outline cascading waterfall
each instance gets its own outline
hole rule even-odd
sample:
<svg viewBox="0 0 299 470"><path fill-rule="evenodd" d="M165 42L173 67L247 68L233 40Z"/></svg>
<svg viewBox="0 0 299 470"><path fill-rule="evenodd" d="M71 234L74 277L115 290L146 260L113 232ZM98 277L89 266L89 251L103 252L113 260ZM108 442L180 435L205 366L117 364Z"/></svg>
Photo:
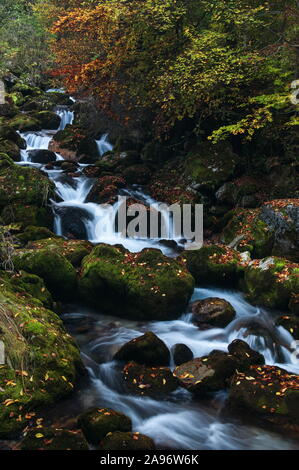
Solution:
<svg viewBox="0 0 299 470"><path fill-rule="evenodd" d="M101 315L77 306L69 313L64 315L65 322L72 328L78 318L92 321L92 340L89 335L77 334L77 340L83 352L83 357L88 368L92 384L90 402L95 406L110 407L123 412L132 418L134 430L151 436L161 448L180 449L298 449L298 444L286 437L222 417L220 413L226 394L218 393L209 403L192 401L189 393L180 389L174 393L166 401L127 395L122 387L118 372L112 360L113 354L119 345L141 335L146 331L154 331L170 348L175 344L180 343L187 344L196 357L208 354L215 349L226 351L228 345L236 338L242 339L265 356L267 364L275 364L295 373L299 374L299 366L293 363L291 352L292 336L282 327L276 327L271 313L266 310L254 307L244 300L240 293L226 289L203 288L194 290L193 300L210 297L220 297L230 301L237 313L236 319L224 329L217 328L201 331L191 323L191 314L184 314L179 320L146 324ZM84 176L73 178L65 175L60 169L48 170L43 168L55 184L57 194L62 202L53 202L53 209L55 216L55 233L64 236L62 212L77 209L86 229L87 238L94 243L105 242L112 244L121 243L131 251L139 251L146 246L163 248L157 240L145 240L125 239L115 232L114 221L118 203L114 207L114 212L110 207L84 202L93 184L93 180ZM22 164L42 167L28 161L27 150L35 149L47 149L54 133L47 131L21 134L27 144L27 149L22 151ZM138 188L123 190L123 195L141 200L147 205L156 203ZM74 116L66 110L57 109L57 113L62 117L60 128L72 122ZM97 143L100 156L112 148L105 134ZM165 224L169 224L169 213L161 213ZM180 235L173 233L173 238L178 241ZM164 248L164 254L170 253ZM101 361L96 360L100 354ZM57 159L63 158L57 154Z"/></svg>
<svg viewBox="0 0 299 470"><path fill-rule="evenodd" d="M58 130L64 130L67 125L69 125L73 124L74 118L74 112L70 110L66 107L65 106L63 107L58 107L56 111L57 113L60 117L61 118L61 122Z"/></svg>
<svg viewBox="0 0 299 470"><path fill-rule="evenodd" d="M104 134L99 140L96 140L97 148L98 146L99 156L101 157L107 152L111 151L113 150L113 146L110 143L108 139L108 134Z"/></svg>

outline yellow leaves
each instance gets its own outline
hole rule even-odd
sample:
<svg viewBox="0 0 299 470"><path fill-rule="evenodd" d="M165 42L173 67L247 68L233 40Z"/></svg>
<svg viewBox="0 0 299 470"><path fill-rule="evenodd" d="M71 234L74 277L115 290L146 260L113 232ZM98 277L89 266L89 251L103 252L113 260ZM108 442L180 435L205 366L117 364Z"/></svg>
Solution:
<svg viewBox="0 0 299 470"><path fill-rule="evenodd" d="M15 404L15 403L19 402L19 400L8 399L4 401L3 404L3 405L7 407L13 405L11 404Z"/></svg>
<svg viewBox="0 0 299 470"><path fill-rule="evenodd" d="M35 433L35 437L38 439L41 439L45 436L41 433L37 433L36 435Z"/></svg>

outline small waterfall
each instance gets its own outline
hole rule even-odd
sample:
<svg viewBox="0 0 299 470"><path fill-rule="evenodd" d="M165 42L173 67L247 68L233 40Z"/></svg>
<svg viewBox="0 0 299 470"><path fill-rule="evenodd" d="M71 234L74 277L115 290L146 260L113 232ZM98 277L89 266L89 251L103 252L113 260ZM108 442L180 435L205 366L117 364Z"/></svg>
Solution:
<svg viewBox="0 0 299 470"><path fill-rule="evenodd" d="M104 134L99 140L96 140L97 148L98 146L99 156L103 156L105 153L113 150L113 146L109 143L108 138L108 134Z"/></svg>
<svg viewBox="0 0 299 470"><path fill-rule="evenodd" d="M24 139L25 139L27 146L27 150L40 149L48 149L49 145L50 142L53 136L53 134L48 132L48 133L41 131L42 132L27 133L21 134Z"/></svg>
<svg viewBox="0 0 299 470"><path fill-rule="evenodd" d="M58 109L57 107L56 113L60 116L61 120L60 126L59 126L58 130L63 130L65 129L67 125L69 125L73 124L74 118L74 112L70 110L66 107L59 107Z"/></svg>

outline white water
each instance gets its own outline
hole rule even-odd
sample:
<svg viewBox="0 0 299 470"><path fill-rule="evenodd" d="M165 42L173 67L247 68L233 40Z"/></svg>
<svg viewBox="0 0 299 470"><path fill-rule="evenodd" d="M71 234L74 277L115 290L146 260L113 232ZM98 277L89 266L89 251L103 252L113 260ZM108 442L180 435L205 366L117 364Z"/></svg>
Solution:
<svg viewBox="0 0 299 470"><path fill-rule="evenodd" d="M183 343L190 347L196 357L207 354L214 349L227 350L227 345L236 338L241 338L254 348L264 354L268 364L275 364L299 374L299 366L292 363L290 345L294 338L283 328L276 328L272 316L266 310L253 307L244 300L241 294L233 291L210 288L195 289L193 300L209 297L219 297L227 299L236 309L237 317L227 328L201 331L190 322L190 314L186 313L179 320L146 324L142 324L113 317L102 316L96 311L97 319L95 330L99 332L94 340L78 338L90 376L93 387L92 401L95 406L107 406L123 412L132 418L134 430L151 436L160 448L191 449L298 449L298 444L287 438L252 426L242 424L238 421L220 415L226 395L222 393L216 394L213 400L208 403L192 401L190 394L180 389L167 399L159 400L127 395L122 387L119 371L111 360L116 349L122 344L150 330L154 332L171 348L174 344ZM121 243L133 252L138 251L147 246L162 248L158 240L145 240L125 239L115 232L114 227L115 214L107 207L85 202L94 180L82 176L75 178L66 177L61 170L48 170L48 175L55 182L57 194L62 201L52 203L55 216L55 230L58 235L63 235L63 221L58 209L77 209L85 211L87 217L83 217L88 239L94 242ZM44 132L22 134L28 145L28 149L47 149L53 133ZM137 189L124 191L127 196L135 197L147 204L155 202ZM91 313L81 308L70 315L65 315L66 321L82 316L90 317ZM28 162L27 151L22 151L22 164L40 167L42 166ZM97 142L101 156L107 141L107 135ZM99 364L92 359L98 353L105 356L105 364ZM64 123L74 118L65 114ZM171 254L169 249L163 248L164 253ZM57 154L57 159L63 158Z"/></svg>
<svg viewBox="0 0 299 470"><path fill-rule="evenodd" d="M73 124L74 118L74 112L69 110L67 107L61 107L63 106L59 107L58 107L56 112L61 118L61 122L58 130L64 130L67 125L69 125Z"/></svg>
<svg viewBox="0 0 299 470"><path fill-rule="evenodd" d="M96 141L99 153L99 156L102 157L105 153L113 150L113 146L110 143L108 139L108 134L104 134L100 139Z"/></svg>

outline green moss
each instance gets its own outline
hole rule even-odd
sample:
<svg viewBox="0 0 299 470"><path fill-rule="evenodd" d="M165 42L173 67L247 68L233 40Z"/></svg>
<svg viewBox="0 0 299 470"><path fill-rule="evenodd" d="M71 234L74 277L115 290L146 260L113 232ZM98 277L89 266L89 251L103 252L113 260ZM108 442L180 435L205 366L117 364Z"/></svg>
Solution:
<svg viewBox="0 0 299 470"><path fill-rule="evenodd" d="M76 294L76 271L69 261L62 255L55 251L50 251L46 249L34 250L15 250L13 257L13 262L16 269L25 271L40 276L44 281L48 289L55 298L64 299L74 298Z"/></svg>
<svg viewBox="0 0 299 470"><path fill-rule="evenodd" d="M225 243L229 244L239 237L240 239L237 245L239 251L243 252L248 251L252 254L254 258L262 258L271 255L274 242L274 232L269 229L268 225L259 218L260 213L260 209L237 209L233 211L233 216L223 231L222 238Z"/></svg>
<svg viewBox="0 0 299 470"><path fill-rule="evenodd" d="M49 229L45 227L33 226L27 226L25 230L25 231L20 234L18 234L16 238L18 239L23 246L27 244L30 241L35 241L43 239L55 237L54 233L49 230Z"/></svg>
<svg viewBox="0 0 299 470"><path fill-rule="evenodd" d="M21 159L20 153L20 149L17 144L9 140L6 140L0 139L0 150L1 152L6 154L15 161L20 161Z"/></svg>
<svg viewBox="0 0 299 470"><path fill-rule="evenodd" d="M40 111L38 112L32 113L32 117L38 121L42 129L54 130L58 130L61 120L60 116L59 116L55 113L51 111Z"/></svg>
<svg viewBox="0 0 299 470"><path fill-rule="evenodd" d="M144 250L140 253L132 254L121 247L115 247L107 245L99 245L83 261L81 276L79 282L81 296L89 302L99 306L105 310L116 315L142 319L161 319L174 318L183 312L192 294L194 286L194 281L192 277L187 271L182 263L166 257L158 250Z"/></svg>
<svg viewBox="0 0 299 470"><path fill-rule="evenodd" d="M15 292L23 296L33 297L35 300L39 300L42 306L52 309L53 305L52 296L45 286L43 280L39 277L33 274L26 273L25 271L21 271L18 273L9 274L5 273L1 273L2 279L5 279L8 284L13 288Z"/></svg>
<svg viewBox="0 0 299 470"><path fill-rule="evenodd" d="M288 309L292 294L299 294L299 265L282 258L271 257L250 263L245 272L244 287L248 298L251 302L271 308L284 309Z"/></svg>
<svg viewBox="0 0 299 470"><path fill-rule="evenodd" d="M32 116L23 113L16 116L12 119L9 122L9 124L14 130L22 132L39 131L43 128L42 127L39 120Z"/></svg>
<svg viewBox="0 0 299 470"><path fill-rule="evenodd" d="M48 227L52 228L54 220L52 211L50 207L39 207L35 205L30 205L10 204L5 207L1 213L1 218L5 224L17 223L22 229L26 228L29 226L37 226ZM51 232L48 230L49 234Z"/></svg>
<svg viewBox="0 0 299 470"><path fill-rule="evenodd" d="M233 250L226 246L222 245L208 245L210 246L205 246L198 250L183 252L182 257L186 263L187 268L194 277L197 283L227 284L236 285L243 276L245 266L238 251Z"/></svg>
<svg viewBox="0 0 299 470"><path fill-rule="evenodd" d="M56 314L42 307L41 301L31 297L27 293L16 292L14 278L9 279L7 276L1 279L0 302L0 308L1 340L5 343L6 365L0 366L0 438L10 438L23 429L32 417L31 413L48 406L71 392L77 377L78 369L82 367L78 349L69 335L65 332L62 322Z"/></svg>
<svg viewBox="0 0 299 470"><path fill-rule="evenodd" d="M31 205L44 206L51 197L54 197L55 187L53 183L37 169L28 168L13 164L9 158L1 153L0 168L0 208L2 208L9 204L18 203L24 205Z"/></svg>
<svg viewBox="0 0 299 470"><path fill-rule="evenodd" d="M85 241L79 240L67 240L63 238L57 237L52 237L50 238L46 238L31 242L28 243L27 248L32 249L45 249L51 252L56 252L62 255L74 266L79 267L84 257L86 257L92 250L94 246L90 243Z"/></svg>
<svg viewBox="0 0 299 470"><path fill-rule="evenodd" d="M101 440L103 440L108 433L112 433L116 431L125 432L130 432L132 429L132 420L123 414L108 408L102 408L100 409L92 409L79 416L78 421L78 426L82 429L83 433L88 441L89 442L95 445L99 444Z"/></svg>

